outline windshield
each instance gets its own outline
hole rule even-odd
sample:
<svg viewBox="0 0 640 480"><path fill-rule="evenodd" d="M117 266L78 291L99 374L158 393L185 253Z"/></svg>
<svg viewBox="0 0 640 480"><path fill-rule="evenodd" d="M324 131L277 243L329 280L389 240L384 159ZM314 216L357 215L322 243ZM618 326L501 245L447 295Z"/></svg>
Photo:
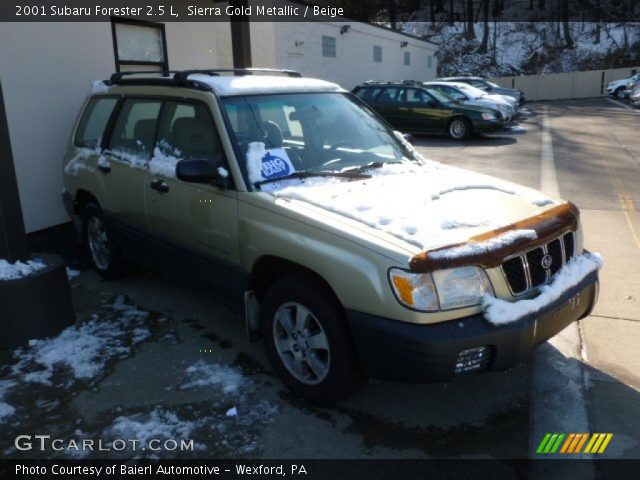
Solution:
<svg viewBox="0 0 640 480"><path fill-rule="evenodd" d="M501 88L496 84L494 83L489 81L485 81L486 83L487 84L494 88Z"/></svg>
<svg viewBox="0 0 640 480"><path fill-rule="evenodd" d="M350 95L339 93L301 93L295 94L259 95L223 98L222 102L228 118L238 150L242 155L240 163L251 184L255 185L281 177L296 175L300 178L300 172L336 172L369 166L373 168L392 162L399 162L404 159L417 160L413 154L373 112L364 108Z"/></svg>

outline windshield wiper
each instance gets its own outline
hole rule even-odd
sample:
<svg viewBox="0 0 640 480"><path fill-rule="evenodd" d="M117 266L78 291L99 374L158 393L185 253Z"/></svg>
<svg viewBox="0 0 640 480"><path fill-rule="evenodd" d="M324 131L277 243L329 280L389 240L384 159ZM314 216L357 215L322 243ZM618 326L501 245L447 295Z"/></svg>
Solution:
<svg viewBox="0 0 640 480"><path fill-rule="evenodd" d="M386 162L375 161L359 166L345 169L340 172L347 173L357 173L372 169L377 169L382 167L388 164L396 164L403 163L398 161L390 162Z"/></svg>
<svg viewBox="0 0 640 480"><path fill-rule="evenodd" d="M362 174L355 171L320 171L316 172L306 171L299 171L287 175L259 181L254 183L255 186L259 186L270 183L280 181L291 179L301 179L313 177L336 177L354 179L367 179L371 178L371 175Z"/></svg>

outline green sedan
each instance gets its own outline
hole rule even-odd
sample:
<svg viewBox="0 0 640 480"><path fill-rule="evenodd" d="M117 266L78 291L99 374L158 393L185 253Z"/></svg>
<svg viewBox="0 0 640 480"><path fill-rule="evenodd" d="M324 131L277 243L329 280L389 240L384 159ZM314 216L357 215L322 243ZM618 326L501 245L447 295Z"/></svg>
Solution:
<svg viewBox="0 0 640 480"><path fill-rule="evenodd" d="M366 103L384 118L396 129L403 132L420 133L444 133L457 140L463 140L473 133L489 132L501 129L506 122L498 110L485 107L464 105L443 93L435 89L412 82L367 82L353 89L354 94Z"/></svg>

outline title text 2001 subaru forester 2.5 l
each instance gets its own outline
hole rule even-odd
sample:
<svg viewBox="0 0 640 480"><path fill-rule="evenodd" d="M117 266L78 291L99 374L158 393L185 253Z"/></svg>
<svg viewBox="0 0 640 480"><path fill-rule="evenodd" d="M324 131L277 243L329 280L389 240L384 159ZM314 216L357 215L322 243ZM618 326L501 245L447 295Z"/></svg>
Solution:
<svg viewBox="0 0 640 480"><path fill-rule="evenodd" d="M144 78L115 74L110 81L95 83L78 120L65 161L65 203L90 250L96 269L107 278L120 273L125 257L188 276L219 290L229 299L244 300L247 325L254 338L261 334L274 369L292 390L312 402L332 402L352 392L366 376L409 381L444 380L461 374L509 367L542 342L591 311L597 295L599 256L584 252L578 210L571 204L549 199L535 191L423 159L404 138L356 98L333 83L278 75L223 76L219 71L178 72L170 77Z"/></svg>

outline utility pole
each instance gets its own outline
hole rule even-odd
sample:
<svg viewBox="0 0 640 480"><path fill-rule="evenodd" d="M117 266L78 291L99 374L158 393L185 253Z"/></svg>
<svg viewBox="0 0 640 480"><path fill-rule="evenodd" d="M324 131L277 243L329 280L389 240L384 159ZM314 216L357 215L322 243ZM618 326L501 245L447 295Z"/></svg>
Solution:
<svg viewBox="0 0 640 480"><path fill-rule="evenodd" d="M252 68L250 28L250 19L248 15L242 15L238 17L238 21L234 21L234 18L230 19L231 37L232 44L233 68ZM248 0L235 1L234 4L245 9L249 6Z"/></svg>
<svg viewBox="0 0 640 480"><path fill-rule="evenodd" d="M23 261L28 260L28 253L24 223L22 215L20 200L11 147L7 118L2 87L0 82L0 259L5 259L10 262Z"/></svg>

